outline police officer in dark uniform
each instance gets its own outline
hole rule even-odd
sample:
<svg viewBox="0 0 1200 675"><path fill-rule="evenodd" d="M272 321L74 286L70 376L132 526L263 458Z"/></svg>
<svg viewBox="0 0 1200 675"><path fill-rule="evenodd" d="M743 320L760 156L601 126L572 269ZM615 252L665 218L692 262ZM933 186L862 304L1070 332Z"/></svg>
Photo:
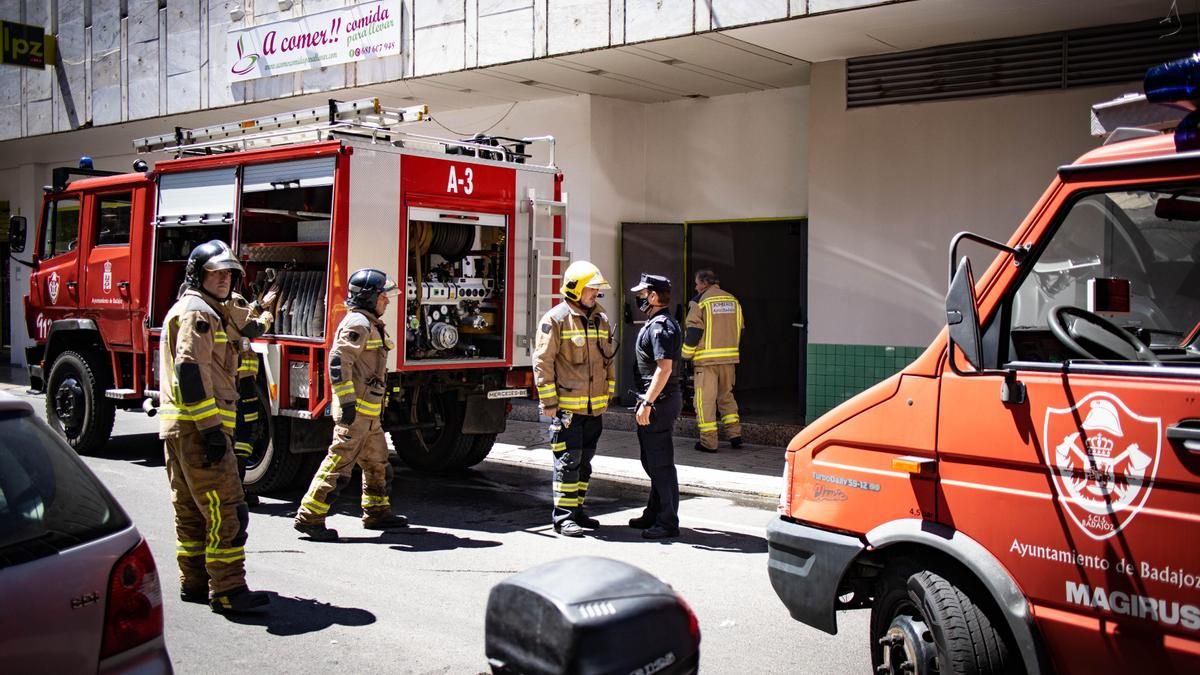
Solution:
<svg viewBox="0 0 1200 675"><path fill-rule="evenodd" d="M651 480L651 490L647 505L642 515L629 521L631 527L643 530L642 537L648 539L662 539L679 536L678 504L679 492L672 437L673 426L681 410L682 396L675 364L681 355L682 335L679 325L669 312L671 285L669 278L642 272L639 284L629 290L636 294L639 309L650 317L640 330L635 343L638 390L639 394L636 411L637 432L643 468Z"/></svg>

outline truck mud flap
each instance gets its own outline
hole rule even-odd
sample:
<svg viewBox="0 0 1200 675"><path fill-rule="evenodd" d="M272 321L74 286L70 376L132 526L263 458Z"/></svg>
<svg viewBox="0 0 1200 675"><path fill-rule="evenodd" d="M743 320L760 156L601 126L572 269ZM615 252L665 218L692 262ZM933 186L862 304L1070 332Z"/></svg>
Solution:
<svg viewBox="0 0 1200 675"><path fill-rule="evenodd" d="M768 574L773 588L794 619L830 634L837 634L835 606L839 585L849 564L866 548L858 538L786 521L780 518L772 522L767 529L768 551Z"/></svg>
<svg viewBox="0 0 1200 675"><path fill-rule="evenodd" d="M507 400L491 400L483 396L471 396L467 398L462 433L467 434L487 434L502 433L506 427Z"/></svg>

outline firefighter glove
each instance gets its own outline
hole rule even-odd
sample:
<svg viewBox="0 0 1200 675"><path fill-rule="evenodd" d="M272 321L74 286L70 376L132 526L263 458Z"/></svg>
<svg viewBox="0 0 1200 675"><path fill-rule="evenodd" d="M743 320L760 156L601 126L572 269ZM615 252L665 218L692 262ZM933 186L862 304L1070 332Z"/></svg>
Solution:
<svg viewBox="0 0 1200 675"><path fill-rule="evenodd" d="M341 407L341 424L348 426L352 425L356 417L356 404L352 402L344 403Z"/></svg>
<svg viewBox="0 0 1200 675"><path fill-rule="evenodd" d="M204 449L204 459L207 464L214 464L221 461L228 450L228 441L223 431L219 428L214 427L204 431L203 434L205 442Z"/></svg>

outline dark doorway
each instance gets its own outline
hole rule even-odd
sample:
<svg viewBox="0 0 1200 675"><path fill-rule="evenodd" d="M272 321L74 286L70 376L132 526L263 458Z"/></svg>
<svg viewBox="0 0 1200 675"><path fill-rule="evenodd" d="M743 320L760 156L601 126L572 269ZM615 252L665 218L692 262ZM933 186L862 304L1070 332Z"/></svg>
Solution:
<svg viewBox="0 0 1200 675"><path fill-rule="evenodd" d="M621 345L618 367L617 394L624 405L633 405L633 397L627 393L634 385L635 358L633 344L638 331L646 318L635 306L628 289L636 285L642 272L664 275L673 281L673 313L682 323L687 301L692 292L691 284L684 278L684 225L680 223L621 223L621 270L618 278L619 284L600 301L612 312L620 313Z"/></svg>
<svg viewBox="0 0 1200 675"><path fill-rule="evenodd" d="M698 270L708 268L718 273L723 288L737 297L742 305L746 328L742 338L735 391L742 419L803 423L805 406L807 271L807 219L687 222L687 298L693 294L692 279Z"/></svg>

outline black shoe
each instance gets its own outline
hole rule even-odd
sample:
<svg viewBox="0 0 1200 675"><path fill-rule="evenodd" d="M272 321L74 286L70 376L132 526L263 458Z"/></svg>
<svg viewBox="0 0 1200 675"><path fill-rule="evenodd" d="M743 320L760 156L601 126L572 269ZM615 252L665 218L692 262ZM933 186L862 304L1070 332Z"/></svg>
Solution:
<svg viewBox="0 0 1200 675"><path fill-rule="evenodd" d="M270 602L270 596L263 592L250 591L247 587L243 586L225 592L214 594L209 604L213 612L221 614L232 614L262 611Z"/></svg>
<svg viewBox="0 0 1200 675"><path fill-rule="evenodd" d="M260 499L257 494L253 494L247 493L245 496L245 502L248 507L255 507L260 505Z"/></svg>
<svg viewBox="0 0 1200 675"><path fill-rule="evenodd" d="M582 512L578 512L574 518L575 522L584 529L595 530L600 527L600 522L596 519L587 515Z"/></svg>
<svg viewBox="0 0 1200 675"><path fill-rule="evenodd" d="M338 540L339 536L337 531L327 527L323 524L307 524L299 522L294 522L294 529L310 539L314 541L325 542L330 542Z"/></svg>
<svg viewBox="0 0 1200 675"><path fill-rule="evenodd" d="M734 437L729 439L730 446L734 449L741 448L743 443L741 437Z"/></svg>
<svg viewBox="0 0 1200 675"><path fill-rule="evenodd" d="M554 528L555 532L560 534L565 537L583 537L583 530L578 523L573 520L565 520L554 524Z"/></svg>
<svg viewBox="0 0 1200 675"><path fill-rule="evenodd" d="M662 539L678 537L680 533L679 528L669 529L656 525L654 526L644 530L641 536L645 539Z"/></svg>
<svg viewBox="0 0 1200 675"><path fill-rule="evenodd" d="M389 514L385 516L373 517L368 517L363 519L363 528L369 530L389 530L407 528L408 524L407 518L403 515Z"/></svg>
<svg viewBox="0 0 1200 675"><path fill-rule="evenodd" d="M182 586L180 592L180 599L184 602L198 604L207 604L209 601L209 594L207 582L202 585L192 586Z"/></svg>
<svg viewBox="0 0 1200 675"><path fill-rule="evenodd" d="M636 529L645 530L653 527L655 522L653 518L639 517L628 520L629 527Z"/></svg>
<svg viewBox="0 0 1200 675"><path fill-rule="evenodd" d="M714 453L718 452L718 448L709 448L705 446L699 441L697 441L693 449L700 451L710 453Z"/></svg>

